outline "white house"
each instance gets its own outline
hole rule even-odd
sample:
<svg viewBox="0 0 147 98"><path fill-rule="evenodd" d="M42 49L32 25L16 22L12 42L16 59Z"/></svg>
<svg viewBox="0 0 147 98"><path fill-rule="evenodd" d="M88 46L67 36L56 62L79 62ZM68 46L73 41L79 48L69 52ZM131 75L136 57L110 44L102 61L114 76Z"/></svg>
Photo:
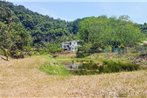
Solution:
<svg viewBox="0 0 147 98"><path fill-rule="evenodd" d="M62 49L69 51L77 51L78 45L79 47L78 42L80 41L74 40L72 41L62 42L61 46L62 44L61 48L62 46Z"/></svg>

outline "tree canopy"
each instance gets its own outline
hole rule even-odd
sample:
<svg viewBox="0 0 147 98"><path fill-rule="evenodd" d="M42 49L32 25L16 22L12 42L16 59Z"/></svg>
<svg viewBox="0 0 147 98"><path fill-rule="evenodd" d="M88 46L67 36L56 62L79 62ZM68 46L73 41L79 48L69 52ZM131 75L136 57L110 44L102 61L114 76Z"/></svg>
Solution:
<svg viewBox="0 0 147 98"><path fill-rule="evenodd" d="M122 47L122 48L126 47L130 47L133 46L144 39L145 37L144 35L135 23L131 22L128 18L129 17L123 16L118 17L120 18L111 17L109 18L105 16L101 16L97 17L88 17L82 20L79 25L79 38L85 42L86 43L92 44L91 47L92 50L94 47L94 50L99 49L106 49L107 47L116 48Z"/></svg>
<svg viewBox="0 0 147 98"><path fill-rule="evenodd" d="M131 22L128 16L120 16L119 18L113 17L102 16L96 17L88 17L80 19L75 20L70 22L63 20L59 19L55 19L46 15L42 15L36 12L34 12L28 9L21 5L14 5L13 3L2 1L0 1L0 46L1 50L6 50L10 52L4 54L8 54L12 56L16 56L18 54L25 54L30 51L34 51L41 52L39 51L54 52L59 51L61 50L60 43L64 41L66 41L78 39L82 41L83 41L83 49L88 49L85 51L95 52L107 49L108 48L128 47L133 46L138 42L144 39L144 34L146 34L147 28L147 24L138 24Z"/></svg>

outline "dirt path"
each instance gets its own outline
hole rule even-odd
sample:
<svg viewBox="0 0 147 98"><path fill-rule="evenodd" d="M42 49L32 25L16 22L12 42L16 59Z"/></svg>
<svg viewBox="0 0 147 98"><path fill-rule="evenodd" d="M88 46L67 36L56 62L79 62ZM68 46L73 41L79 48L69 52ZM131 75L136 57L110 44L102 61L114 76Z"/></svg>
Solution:
<svg viewBox="0 0 147 98"><path fill-rule="evenodd" d="M100 75L84 76L70 76L66 77L58 76L52 76L48 75L45 73L38 70L39 65L43 64L46 60L46 59L39 56L34 57L16 60L12 60L12 59L8 62L4 61L0 58L0 97L60 97L58 98L67 97L75 97L79 98L84 97L90 98L88 97L98 97L96 98L105 97L130 97L134 98L134 97L138 98L142 98L147 96L147 71L126 72L119 73L113 74L104 74Z"/></svg>

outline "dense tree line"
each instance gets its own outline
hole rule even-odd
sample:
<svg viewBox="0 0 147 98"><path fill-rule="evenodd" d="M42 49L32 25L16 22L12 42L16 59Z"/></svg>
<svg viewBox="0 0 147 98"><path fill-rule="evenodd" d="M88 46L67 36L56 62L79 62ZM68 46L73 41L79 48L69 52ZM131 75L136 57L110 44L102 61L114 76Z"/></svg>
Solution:
<svg viewBox="0 0 147 98"><path fill-rule="evenodd" d="M146 34L147 37L147 23L143 23L145 24L140 24L139 26L141 30L144 34Z"/></svg>
<svg viewBox="0 0 147 98"><path fill-rule="evenodd" d="M136 45L138 43L144 40L145 40L145 34L141 32L141 31L137 24L134 23L130 21L128 16L120 16L119 18L113 17L107 18L109 17L104 16L100 16L98 17L88 17L81 21L79 25L79 38L84 42L82 46L83 47L80 47L78 52L78 56L82 56L87 55L90 53L109 51L111 51L113 52L117 50L118 51L124 51L125 47L132 47Z"/></svg>
<svg viewBox="0 0 147 98"><path fill-rule="evenodd" d="M51 17L42 15L36 12L33 12L23 6L19 5L15 5L9 2L1 1L0 2L0 34L1 32L0 37L1 42L0 42L2 51L3 50L6 50L10 52L10 50L17 50L22 51L27 50L22 47L24 47L28 49L32 49L38 51L38 52L43 51L50 51L46 49L49 47L49 46L57 48L61 48L60 47L59 43L66 40L76 39L75 35L76 35L78 28L78 20L77 20L73 22L69 22L59 19L55 19ZM15 54L19 54L21 53L17 51ZM11 53L4 53L7 54L11 55L9 54ZM14 54L14 53L12 53L10 54Z"/></svg>
<svg viewBox="0 0 147 98"><path fill-rule="evenodd" d="M31 37L28 31L23 27L19 21L15 21L19 19L18 18L14 16L14 15L13 11L9 8L2 5L0 7L0 21L1 19L0 24L0 49L3 50L4 55L7 57L6 60L8 60L8 58L9 55L13 57L18 57L17 55L21 56L22 57L24 56L22 52L22 51L27 53L29 50L30 45L31 41Z"/></svg>
<svg viewBox="0 0 147 98"><path fill-rule="evenodd" d="M87 17L82 19L78 19L74 21L70 22L63 20L59 19L55 19L46 15L46 16L30 10L21 5L15 5L9 2L1 1L0 2L0 51L3 51L4 55L9 56L9 55L13 57L24 57L25 54L29 55L34 52L40 52L38 53L49 52L53 52L61 51L60 44L61 42L76 39L80 39L83 43L79 49L78 53L83 53L83 49L86 53L92 52L94 53L106 50L110 50L114 51L117 48L122 48L130 46L134 46L137 42L142 40L144 37L143 33L147 35L147 24L136 24L130 21L128 16L122 16L118 18L112 17L109 18L105 16L93 17Z"/></svg>

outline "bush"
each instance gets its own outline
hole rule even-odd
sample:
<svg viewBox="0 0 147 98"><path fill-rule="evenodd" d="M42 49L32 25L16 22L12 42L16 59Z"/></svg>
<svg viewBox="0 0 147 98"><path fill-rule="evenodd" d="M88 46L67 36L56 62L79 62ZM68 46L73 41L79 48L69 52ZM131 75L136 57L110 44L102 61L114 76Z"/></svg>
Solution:
<svg viewBox="0 0 147 98"><path fill-rule="evenodd" d="M91 61L87 62L84 63L79 66L79 70L73 71L72 74L83 75L90 75L94 74L107 73L119 72L124 71L130 71L137 70L139 69L139 65L134 64L130 63L114 62L116 61L109 60L105 60L104 62L103 60L103 65L99 66L99 65Z"/></svg>
<svg viewBox="0 0 147 98"><path fill-rule="evenodd" d="M99 69L100 73L105 73L116 72L125 71L129 71L138 70L139 69L139 65L135 64L129 63L115 62L111 60L105 60L107 61L103 61L103 66L101 66L100 71Z"/></svg>
<svg viewBox="0 0 147 98"><path fill-rule="evenodd" d="M92 46L92 44L90 43L86 43L88 44L84 44L79 47L78 46L77 56L78 58L82 58L90 55L91 53L90 54L90 49Z"/></svg>
<svg viewBox="0 0 147 98"><path fill-rule="evenodd" d="M53 53L60 52L63 50L60 45L61 44L55 43L44 43L40 44L35 44L34 48L35 48L36 53L43 54Z"/></svg>
<svg viewBox="0 0 147 98"><path fill-rule="evenodd" d="M3 54L3 52L0 48L0 54Z"/></svg>
<svg viewBox="0 0 147 98"><path fill-rule="evenodd" d="M16 51L11 51L10 55L11 53L11 57L18 59L19 58L24 58L25 56L25 55L22 51L18 50L14 50Z"/></svg>
<svg viewBox="0 0 147 98"><path fill-rule="evenodd" d="M47 51L50 53L52 53L61 52L62 50L61 46L60 45L60 44L53 43L51 44L46 44Z"/></svg>
<svg viewBox="0 0 147 98"><path fill-rule="evenodd" d="M80 49L79 48L76 54L77 58L82 58L90 55L90 53L83 51Z"/></svg>
<svg viewBox="0 0 147 98"><path fill-rule="evenodd" d="M102 52L102 48L100 47L96 44L88 43L84 43L86 44L82 44L79 48L78 46L77 56L78 58L82 58L90 55L95 53L99 53Z"/></svg>

